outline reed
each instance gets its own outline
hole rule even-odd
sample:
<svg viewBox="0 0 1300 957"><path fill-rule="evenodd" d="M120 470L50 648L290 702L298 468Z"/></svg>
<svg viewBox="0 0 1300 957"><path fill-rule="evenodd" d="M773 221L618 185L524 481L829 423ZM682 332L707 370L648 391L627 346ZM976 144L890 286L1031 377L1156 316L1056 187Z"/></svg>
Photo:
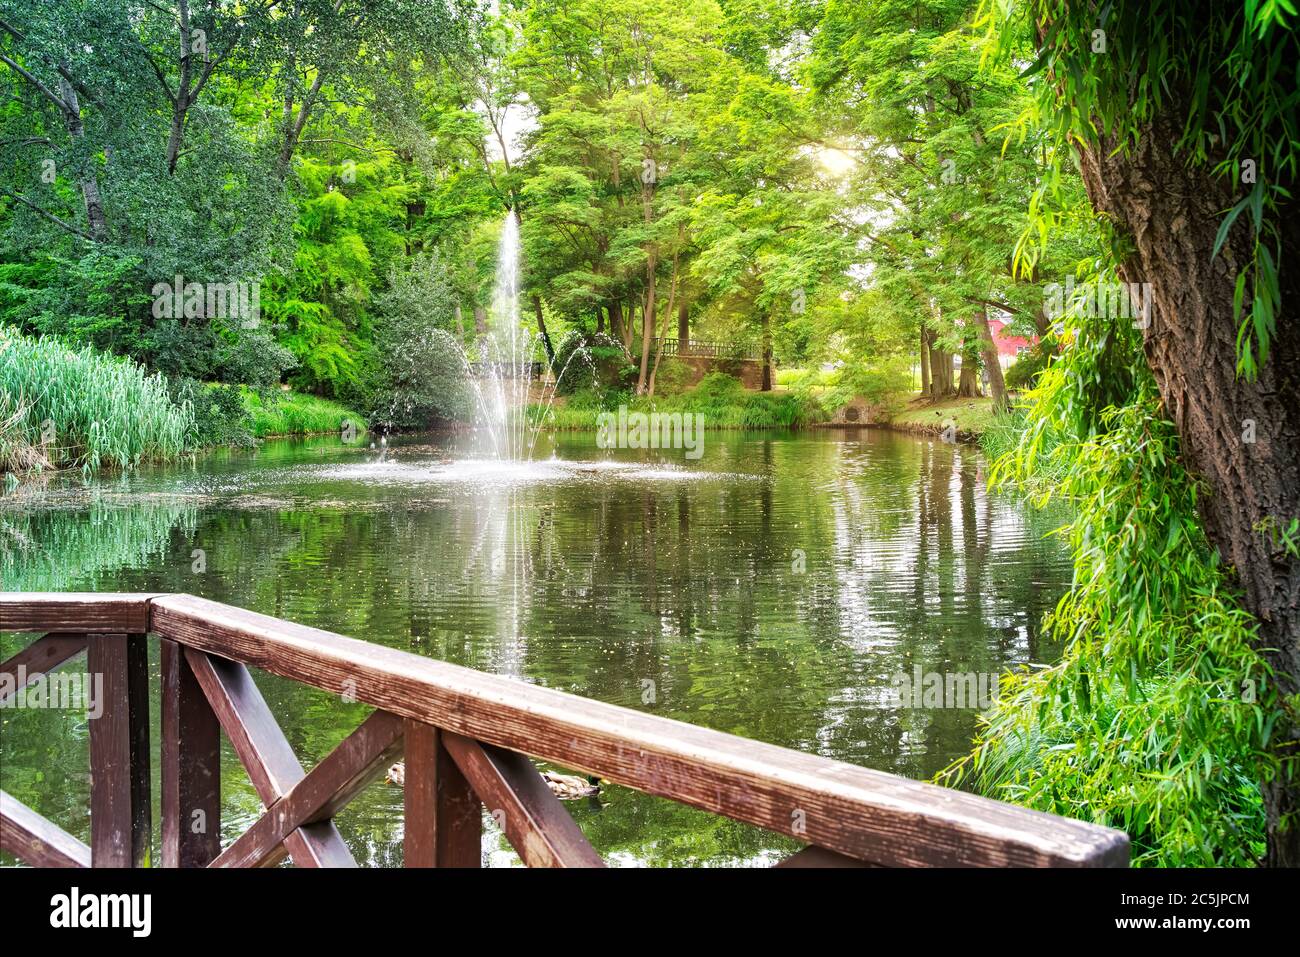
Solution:
<svg viewBox="0 0 1300 957"><path fill-rule="evenodd" d="M0 472L26 471L42 467L77 468L88 474L106 467L128 468L146 460L171 458L187 450L192 440L194 421L190 404L172 402L163 376L148 373L133 361L101 353L88 346L77 348L50 337L32 338L0 327L0 394L3 404L0 426Z"/></svg>

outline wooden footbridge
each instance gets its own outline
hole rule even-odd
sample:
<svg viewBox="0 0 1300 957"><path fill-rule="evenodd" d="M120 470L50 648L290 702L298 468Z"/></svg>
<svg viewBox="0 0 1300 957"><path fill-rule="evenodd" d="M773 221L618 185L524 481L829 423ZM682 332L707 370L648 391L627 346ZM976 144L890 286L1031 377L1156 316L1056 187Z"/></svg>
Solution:
<svg viewBox="0 0 1300 957"><path fill-rule="evenodd" d="M404 858L406 867L480 866L483 806L493 814L524 863L530 866L602 866L603 862L529 760L531 756L796 838L808 845L777 866L1126 866L1130 847L1123 833L510 680L188 595L85 593L0 593L0 631L45 634L0 666L0 694L23 672L30 680L85 651L89 673L103 676L103 713L89 723L91 777L89 846L0 791L0 848L34 867L133 867L145 862L151 838L148 641L161 642L161 864L168 867L268 867L286 858L303 867L356 866L331 818L405 752ZM359 727L309 772L302 767L249 674L250 666L375 707ZM224 731L267 811L224 850L220 845L220 737Z"/></svg>

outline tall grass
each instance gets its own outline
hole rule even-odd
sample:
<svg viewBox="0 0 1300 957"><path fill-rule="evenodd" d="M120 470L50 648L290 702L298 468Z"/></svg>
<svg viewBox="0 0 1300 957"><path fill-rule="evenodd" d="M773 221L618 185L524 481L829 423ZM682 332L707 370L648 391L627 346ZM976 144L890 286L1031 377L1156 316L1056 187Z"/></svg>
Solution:
<svg viewBox="0 0 1300 957"><path fill-rule="evenodd" d="M92 347L73 348L51 337L31 338L0 327L0 391L5 408L0 439L0 471L21 471L46 462L55 467L72 467L90 473L107 466L126 468L145 460L171 458L187 449L195 423L188 403L176 404L169 397L166 382L160 375L149 375L137 363L95 351Z"/></svg>
<svg viewBox="0 0 1300 957"><path fill-rule="evenodd" d="M304 393L281 393L266 401L255 391L244 387L242 394L245 408L251 420L252 434L259 438L279 436L331 433L339 433L345 420L352 423L357 434L365 432L366 423L363 417L336 402Z"/></svg>

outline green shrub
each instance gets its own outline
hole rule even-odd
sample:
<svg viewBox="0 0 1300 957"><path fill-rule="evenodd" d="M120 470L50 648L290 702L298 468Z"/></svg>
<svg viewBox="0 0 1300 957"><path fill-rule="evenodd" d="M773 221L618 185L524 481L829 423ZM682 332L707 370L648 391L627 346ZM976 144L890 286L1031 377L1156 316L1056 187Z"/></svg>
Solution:
<svg viewBox="0 0 1300 957"><path fill-rule="evenodd" d="M1032 388L1056 351L1057 345L1054 337L1048 336L1027 351L1023 352L1007 370L1005 377L1006 388L1013 390Z"/></svg>
<svg viewBox="0 0 1300 957"><path fill-rule="evenodd" d="M622 348L607 336L596 337L579 333L572 333L565 336L557 347L553 368L557 376L556 391L557 395L569 395L590 390L629 389L634 383L639 370L630 362Z"/></svg>
<svg viewBox="0 0 1300 957"><path fill-rule="evenodd" d="M255 444L251 420L239 387L223 385L206 385L193 379L186 378L174 382L171 391L174 400L180 403L188 403L193 410L195 423L194 432L194 444L200 446L232 445L246 447Z"/></svg>

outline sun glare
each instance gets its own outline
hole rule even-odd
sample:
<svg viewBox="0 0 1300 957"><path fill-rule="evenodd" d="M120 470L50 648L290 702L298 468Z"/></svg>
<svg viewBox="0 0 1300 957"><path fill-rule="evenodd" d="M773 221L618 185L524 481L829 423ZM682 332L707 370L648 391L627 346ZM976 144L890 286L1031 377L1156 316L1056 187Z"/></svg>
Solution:
<svg viewBox="0 0 1300 957"><path fill-rule="evenodd" d="M855 165L855 159L845 151L835 148L825 147L818 151L817 158L824 169L832 175L839 177L847 175Z"/></svg>

